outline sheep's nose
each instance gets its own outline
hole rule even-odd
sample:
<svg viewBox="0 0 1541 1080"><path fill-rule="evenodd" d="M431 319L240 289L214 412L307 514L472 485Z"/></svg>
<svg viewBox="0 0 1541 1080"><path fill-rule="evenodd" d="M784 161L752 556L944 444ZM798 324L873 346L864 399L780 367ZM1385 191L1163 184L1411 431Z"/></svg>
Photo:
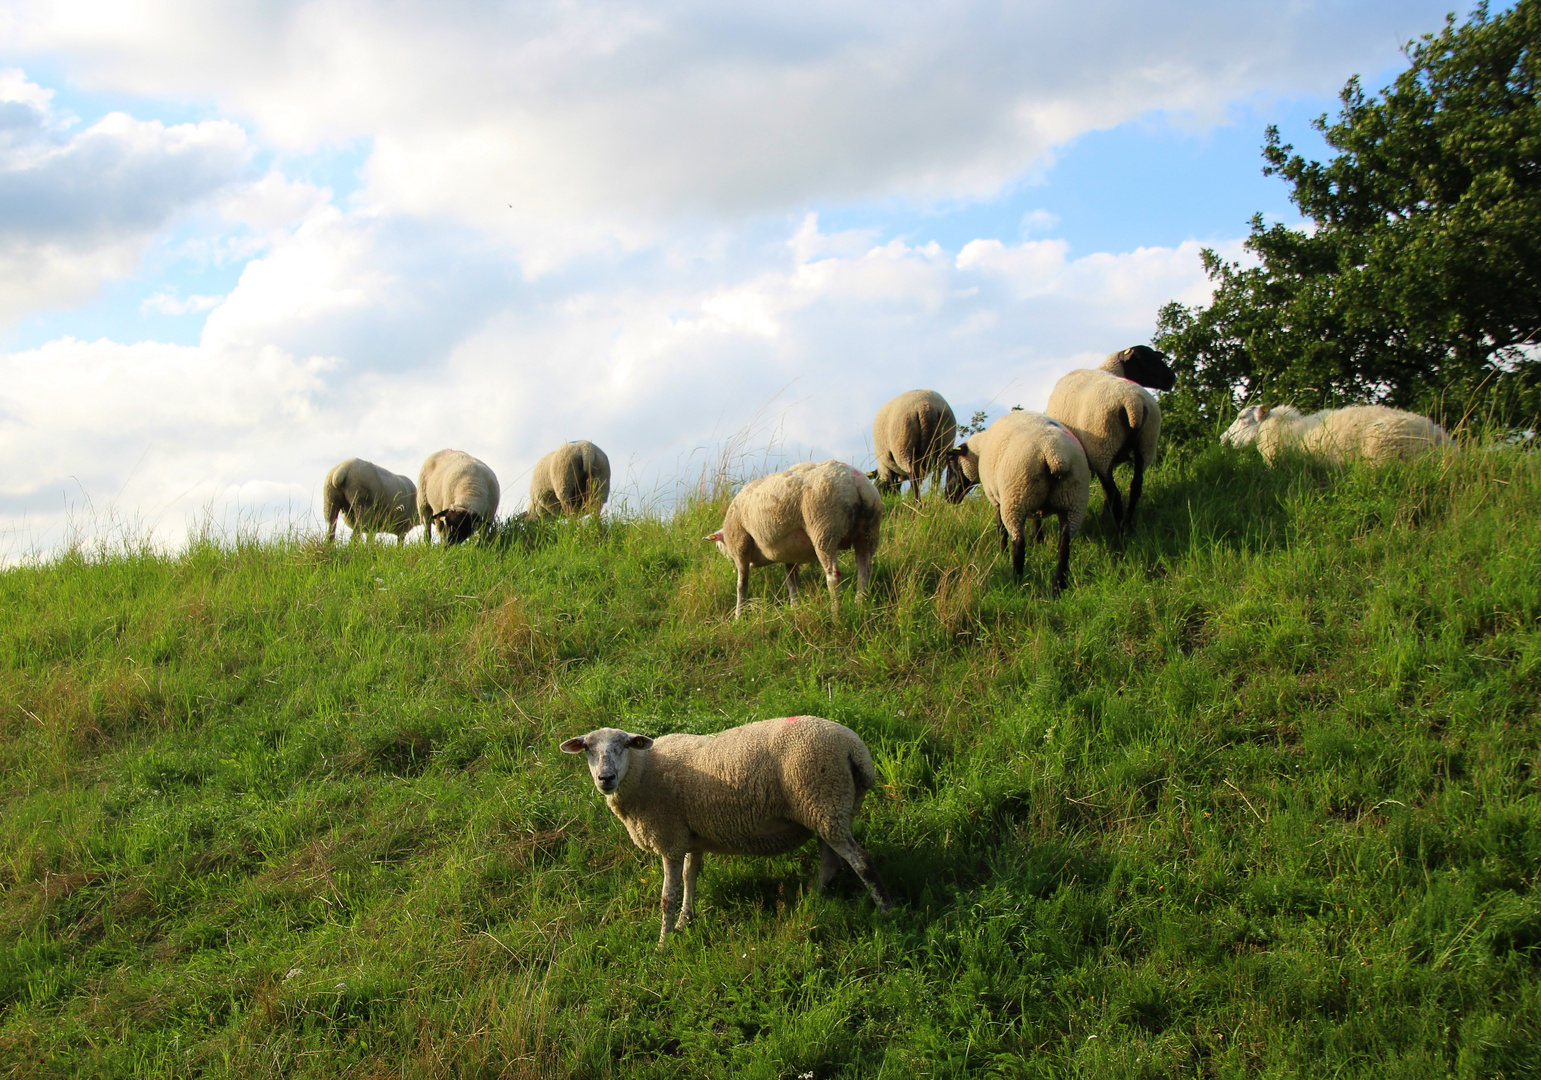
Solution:
<svg viewBox="0 0 1541 1080"><path fill-rule="evenodd" d="M602 791L607 793L613 791L616 786L616 778L614 774L610 773L599 774L597 778L598 785Z"/></svg>

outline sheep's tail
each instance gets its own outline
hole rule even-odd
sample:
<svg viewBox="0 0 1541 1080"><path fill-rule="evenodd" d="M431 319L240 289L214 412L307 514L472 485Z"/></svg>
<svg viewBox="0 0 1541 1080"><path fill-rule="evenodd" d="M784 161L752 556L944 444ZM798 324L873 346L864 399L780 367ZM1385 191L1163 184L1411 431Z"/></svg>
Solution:
<svg viewBox="0 0 1541 1080"><path fill-rule="evenodd" d="M335 467L327 476L323 488L324 510L325 518L329 523L335 522L339 514L348 507L344 490L347 478L347 462Z"/></svg>
<svg viewBox="0 0 1541 1080"><path fill-rule="evenodd" d="M848 760L858 797L877 785L878 777L869 752L862 748L852 748L848 756Z"/></svg>
<svg viewBox="0 0 1541 1080"><path fill-rule="evenodd" d="M1139 394L1131 394L1124 404L1127 421L1132 432L1138 432L1145 423L1146 415L1146 405Z"/></svg>

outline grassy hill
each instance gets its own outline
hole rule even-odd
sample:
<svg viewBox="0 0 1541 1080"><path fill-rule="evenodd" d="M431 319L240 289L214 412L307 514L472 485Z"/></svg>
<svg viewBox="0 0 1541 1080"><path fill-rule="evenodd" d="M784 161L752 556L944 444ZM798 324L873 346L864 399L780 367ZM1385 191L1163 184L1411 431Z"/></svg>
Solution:
<svg viewBox="0 0 1541 1080"><path fill-rule="evenodd" d="M1026 584L1013 585L984 504L889 508L870 602L832 616L807 573L803 607L786 609L777 571L754 573L755 607L732 623L732 570L702 537L719 523L723 500L704 496L669 519L505 528L496 544L459 548L196 543L181 555L72 556L0 573L0 1078L126 1075L349 1077L1535 1076L1541 1073L1541 464L1532 453L1478 450L1389 469L1279 466L1218 449L1162 464L1148 479L1144 524L1126 544L1094 520L1073 547L1071 589L1047 599L1053 544L1030 548ZM857 823L897 902L883 919L848 870L830 896L818 893L815 848L775 860L708 859L697 924L656 950L659 865L636 850L560 739L608 724L646 733L703 732L792 712L830 716L863 735L884 779Z"/></svg>

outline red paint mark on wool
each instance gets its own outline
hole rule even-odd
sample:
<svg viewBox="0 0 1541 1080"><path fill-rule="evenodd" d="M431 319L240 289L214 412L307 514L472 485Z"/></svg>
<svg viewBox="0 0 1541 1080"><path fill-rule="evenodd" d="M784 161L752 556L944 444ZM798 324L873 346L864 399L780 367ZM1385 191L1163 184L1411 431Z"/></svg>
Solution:
<svg viewBox="0 0 1541 1080"><path fill-rule="evenodd" d="M790 716L785 718L785 722L789 724L797 721L803 718L802 716Z"/></svg>

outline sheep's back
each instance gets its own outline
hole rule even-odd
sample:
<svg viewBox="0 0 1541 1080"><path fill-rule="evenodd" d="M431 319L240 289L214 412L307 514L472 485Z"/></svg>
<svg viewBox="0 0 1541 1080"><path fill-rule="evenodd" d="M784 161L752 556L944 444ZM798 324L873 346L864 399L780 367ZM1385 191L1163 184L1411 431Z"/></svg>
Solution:
<svg viewBox="0 0 1541 1080"><path fill-rule="evenodd" d="M936 391L921 389L899 395L881 407L874 422L874 448L881 472L897 472L914 479L934 466L956 437L956 420L947 402Z"/></svg>
<svg viewBox="0 0 1541 1080"><path fill-rule="evenodd" d="M1327 413L1321 423L1307 435L1306 446L1335 462L1350 458L1360 458L1373 462L1405 458L1436 446L1448 440L1442 428L1424 416L1384 406L1350 406Z"/></svg>
<svg viewBox="0 0 1541 1080"><path fill-rule="evenodd" d="M1160 408L1153 395L1136 383L1102 370L1079 369L1068 373L1055 384L1046 411L1047 415L1072 429L1080 440L1091 470L1106 475L1130 446L1131 436L1136 439L1147 464L1152 461L1159 436Z"/></svg>
<svg viewBox="0 0 1541 1080"><path fill-rule="evenodd" d="M421 495L434 513L459 506L489 520L495 513L501 496L495 474L485 463L465 452L446 449L431 455L424 465L420 478Z"/></svg>
<svg viewBox="0 0 1541 1080"><path fill-rule="evenodd" d="M655 782L665 774L676 812L684 816L703 849L727 853L768 854L800 845L833 814L848 823L864 791L876 781L869 751L853 730L819 717L801 716L760 721L736 727L712 736L667 736L656 740L650 754L649 780Z"/></svg>

